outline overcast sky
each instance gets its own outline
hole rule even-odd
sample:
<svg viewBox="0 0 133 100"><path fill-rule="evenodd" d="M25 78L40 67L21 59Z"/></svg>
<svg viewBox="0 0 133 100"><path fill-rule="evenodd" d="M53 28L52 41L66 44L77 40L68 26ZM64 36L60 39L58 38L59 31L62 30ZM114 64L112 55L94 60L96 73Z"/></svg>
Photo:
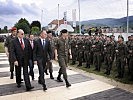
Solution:
<svg viewBox="0 0 133 100"><path fill-rule="evenodd" d="M60 4L60 19L63 18L63 14L66 10L67 12L67 18L69 21L72 20L72 9L76 9L77 13L77 19L75 20L78 20L78 0L0 0L0 27L3 28L4 26L8 26L8 28L10 28L21 18L26 18L30 23L35 20L41 21L42 9L43 11L43 18L42 22L43 26L47 25L51 21L58 18L58 4ZM81 20L102 19L100 18L118 18L125 17L126 15L126 7L127 9L126 2L128 0L80 0L81 10ZM129 15L133 15L133 0L129 0Z"/></svg>

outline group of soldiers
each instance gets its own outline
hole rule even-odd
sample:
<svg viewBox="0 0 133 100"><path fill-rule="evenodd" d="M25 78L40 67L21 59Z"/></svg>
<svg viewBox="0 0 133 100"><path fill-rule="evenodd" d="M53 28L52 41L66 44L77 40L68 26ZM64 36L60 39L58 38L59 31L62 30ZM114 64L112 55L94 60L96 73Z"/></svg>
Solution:
<svg viewBox="0 0 133 100"><path fill-rule="evenodd" d="M42 84L43 88L43 90L47 90L45 83L44 76L44 72L48 75L47 69L48 70L49 70L51 80L52 79L54 79L53 72L53 68L51 60L58 60L60 68L59 71L57 79L58 82L63 82L62 78L61 80L61 76L62 74L66 84L66 87L70 87L71 85L68 80L67 77L67 70L66 72L67 63L71 58L72 60L72 65L75 65L77 61L78 63L78 67L82 66L83 62L84 63L86 64L85 68L90 68L92 64L96 68L93 70L100 72L103 62L106 66L104 74L109 75L110 75L112 68L113 63L115 62L115 66L117 69L117 73L116 78L123 78L125 74L125 67L127 64L128 68L128 72L130 76L130 80L132 80L133 82L133 35L129 36L127 42L125 42L123 37L121 35L118 37L118 41L115 40L115 36L111 35L112 36L101 35L103 34L87 35L68 35L68 31L64 29L64 30L61 31L61 35L57 37L52 36L52 32L50 31L42 31L39 37L38 35L35 39L34 35L30 34L27 40L30 45L25 47L25 48L30 46L31 47L30 54L32 51L32 56L34 56L29 59L27 66L28 64L30 71L25 73L23 74L27 75L27 73L31 76L32 76L32 80L34 80L34 64L37 64L38 66L39 71L41 71L38 81L39 84ZM28 43L23 40L25 40L23 31L17 32L17 28L12 28L11 32L13 33L6 39L5 46L5 51L7 55L9 58L10 70L11 74L10 78L13 79L14 73L14 69L15 62L12 61L11 51L11 45L12 41L19 39L22 34L22 38L25 45ZM39 59L37 63L35 58L41 56L46 64L42 63L41 62L40 66L38 62L40 61ZM27 89L28 91L32 89L34 87L29 86ZM25 49L21 48L20 48L22 52L25 52ZM23 81L20 76L19 78L20 84L22 80ZM22 42L17 41L20 46ZM21 85L17 83L19 88ZM16 52L14 49L12 52L15 52L16 55ZM21 68L19 74L21 75ZM43 46L44 44L44 48L40 48ZM46 50L44 50L46 48L50 48ZM40 51L42 51L42 54L40 54ZM51 53L47 55L47 52ZM15 67L17 69L20 67ZM27 81L28 78L24 80ZM17 47L14 48L18 49ZM19 64L16 65L19 66ZM43 71L41 69L42 67ZM15 41L14 44L15 46Z"/></svg>
<svg viewBox="0 0 133 100"><path fill-rule="evenodd" d="M133 35L132 35L128 37L128 40L125 44L124 39L121 35L119 36L118 37L118 41L115 40L115 36L111 35L112 36L100 35L91 35L93 36L85 35L71 35L70 40L70 44L72 56L72 65L75 65L77 60L78 64L78 67L82 66L83 63L86 63L86 68L90 68L92 64L96 68L93 70L98 71L100 71L102 66L102 63L104 63L106 67L105 70L104 74L109 75L110 75L113 63L115 62L115 65L117 69L117 73L116 78L122 78L124 77L125 69L126 64L128 67L128 71L130 76L130 80L133 80Z"/></svg>

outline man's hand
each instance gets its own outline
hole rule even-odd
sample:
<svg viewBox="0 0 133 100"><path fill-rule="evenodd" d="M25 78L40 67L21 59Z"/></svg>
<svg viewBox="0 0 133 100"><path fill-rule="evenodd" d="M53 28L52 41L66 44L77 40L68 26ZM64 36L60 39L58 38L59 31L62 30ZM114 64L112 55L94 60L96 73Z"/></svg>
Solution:
<svg viewBox="0 0 133 100"><path fill-rule="evenodd" d="M70 53L70 59L72 59L72 55Z"/></svg>
<svg viewBox="0 0 133 100"><path fill-rule="evenodd" d="M95 46L97 45L92 45L93 48L97 47Z"/></svg>
<svg viewBox="0 0 133 100"><path fill-rule="evenodd" d="M7 57L9 58L9 54L10 53L6 52Z"/></svg>
<svg viewBox="0 0 133 100"><path fill-rule="evenodd" d="M34 64L37 65L37 61L34 61Z"/></svg>
<svg viewBox="0 0 133 100"><path fill-rule="evenodd" d="M118 52L120 51L116 50L114 51Z"/></svg>
<svg viewBox="0 0 133 100"><path fill-rule="evenodd" d="M18 66L18 61L16 61L15 60L14 65Z"/></svg>

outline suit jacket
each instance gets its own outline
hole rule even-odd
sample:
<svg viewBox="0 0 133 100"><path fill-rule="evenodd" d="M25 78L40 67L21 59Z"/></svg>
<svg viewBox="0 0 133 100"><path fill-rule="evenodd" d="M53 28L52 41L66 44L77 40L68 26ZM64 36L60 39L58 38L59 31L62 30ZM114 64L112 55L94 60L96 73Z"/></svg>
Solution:
<svg viewBox="0 0 133 100"><path fill-rule="evenodd" d="M12 41L11 46L11 54L12 60L13 62L18 61L19 66L28 66L29 60L31 56L31 52L30 49L31 51L30 44L30 43L28 39L24 38L23 37L24 42L24 46L25 46L23 50L22 48L19 40L17 37Z"/></svg>
<svg viewBox="0 0 133 100"><path fill-rule="evenodd" d="M40 59L44 59L42 60L46 62L47 60L51 60L52 56L52 52L50 42L48 39L45 39L45 48L43 48L42 43L40 38L36 40L33 52L33 57L34 61L36 61Z"/></svg>

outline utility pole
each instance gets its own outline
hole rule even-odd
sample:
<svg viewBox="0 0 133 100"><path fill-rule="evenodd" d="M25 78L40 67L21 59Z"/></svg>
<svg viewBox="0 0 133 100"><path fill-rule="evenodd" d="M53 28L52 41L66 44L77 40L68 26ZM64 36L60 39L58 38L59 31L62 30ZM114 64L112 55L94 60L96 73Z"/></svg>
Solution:
<svg viewBox="0 0 133 100"><path fill-rule="evenodd" d="M128 39L129 27L129 0L127 0L127 37Z"/></svg>
<svg viewBox="0 0 133 100"><path fill-rule="evenodd" d="M59 34L59 3L58 6L58 27L57 30L58 28L57 32L58 30L58 36Z"/></svg>
<svg viewBox="0 0 133 100"><path fill-rule="evenodd" d="M81 26L80 13L80 0L78 0L78 4L79 12L79 32L81 35Z"/></svg>
<svg viewBox="0 0 133 100"><path fill-rule="evenodd" d="M43 17L43 10L41 10L41 29L42 29Z"/></svg>

